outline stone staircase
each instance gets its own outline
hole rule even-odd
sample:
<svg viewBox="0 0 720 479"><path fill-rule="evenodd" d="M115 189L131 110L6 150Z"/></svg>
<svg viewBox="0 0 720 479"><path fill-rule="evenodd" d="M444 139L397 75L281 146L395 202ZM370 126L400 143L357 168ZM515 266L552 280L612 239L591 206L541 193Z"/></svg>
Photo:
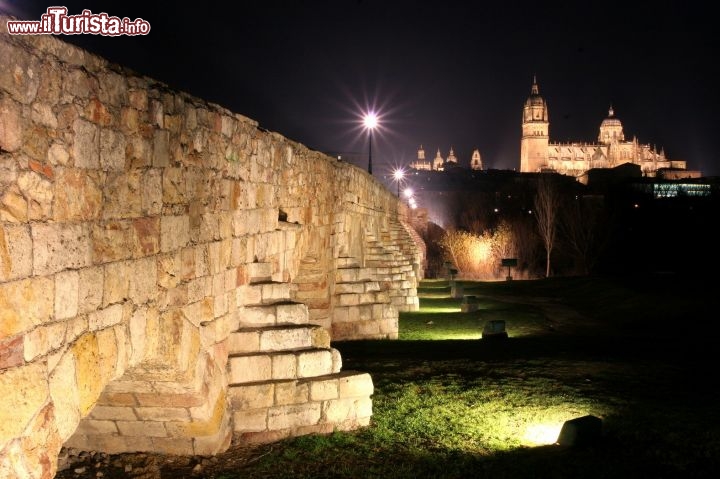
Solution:
<svg viewBox="0 0 720 479"><path fill-rule="evenodd" d="M376 234L371 231L365 231L364 247L364 262L355 257L340 257L336 259L334 296L335 296L332 326L333 340L376 339L383 338L394 339L398 338L398 311L414 311L418 309L417 284L421 269L421 258L417 257L417 249L413 239L402 224L398 222L391 222L388 227Z"/></svg>
<svg viewBox="0 0 720 479"><path fill-rule="evenodd" d="M341 372L341 358L338 351L330 347L330 337L326 329L310 322L307 305L291 301L295 285L271 281L271 265L258 264L249 270L249 284L244 287L244 306L239 312L239 327L228 337L228 394L232 411L233 434L237 443L262 443L275 441L287 437L352 429L369 424L372 411L373 384L369 373Z"/></svg>

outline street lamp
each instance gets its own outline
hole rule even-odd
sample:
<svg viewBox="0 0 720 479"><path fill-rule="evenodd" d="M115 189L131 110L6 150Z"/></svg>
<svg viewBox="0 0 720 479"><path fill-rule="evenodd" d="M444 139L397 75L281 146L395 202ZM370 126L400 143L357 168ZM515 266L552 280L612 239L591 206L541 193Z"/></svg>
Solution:
<svg viewBox="0 0 720 479"><path fill-rule="evenodd" d="M368 131L369 151L368 166L368 173L372 175L372 134L373 130L377 127L378 123L378 119L376 114L372 112L365 114L363 121L364 125Z"/></svg>
<svg viewBox="0 0 720 479"><path fill-rule="evenodd" d="M398 199L400 196L400 184L406 174L402 168L399 168L394 171L393 176L395 182L396 180L397 186L397 193Z"/></svg>

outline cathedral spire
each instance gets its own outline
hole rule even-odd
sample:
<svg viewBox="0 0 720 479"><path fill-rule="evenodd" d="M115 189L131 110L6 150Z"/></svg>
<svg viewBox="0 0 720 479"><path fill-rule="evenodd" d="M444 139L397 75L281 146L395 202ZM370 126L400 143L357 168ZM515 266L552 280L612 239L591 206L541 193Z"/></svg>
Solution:
<svg viewBox="0 0 720 479"><path fill-rule="evenodd" d="M608 117L613 117L614 115L614 110L611 103L608 112Z"/></svg>
<svg viewBox="0 0 720 479"><path fill-rule="evenodd" d="M531 94L534 95L538 95L539 93L539 89L537 84L536 75L535 73L533 76L533 83L531 89Z"/></svg>

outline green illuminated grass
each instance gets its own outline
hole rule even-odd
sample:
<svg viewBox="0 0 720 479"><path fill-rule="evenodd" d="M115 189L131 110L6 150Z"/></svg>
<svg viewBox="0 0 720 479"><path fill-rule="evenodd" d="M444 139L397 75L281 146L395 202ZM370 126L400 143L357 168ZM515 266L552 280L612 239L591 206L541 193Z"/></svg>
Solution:
<svg viewBox="0 0 720 479"><path fill-rule="evenodd" d="M712 477L720 462L720 414L714 404L720 397L707 382L695 382L687 371L697 366L695 358L664 353L667 345L609 337L608 324L596 324L601 334L595 338L587 324L575 324L576 316L557 317L556 301L576 290L572 307L584 317L594 312L613 328L625 317L632 322L637 316L637 309L626 315L624 303L637 295L617 285L568 280L562 281L495 283L465 283L465 293L481 296L480 312L459 314L459 300L452 300L441 282L424 282L419 289L421 311L400 313L400 341L359 341L334 344L343 354L344 368L371 372L375 385L372 426L361 431L287 440L238 477L455 478L501 478ZM541 426L553 426L556 435L564 420L588 414L602 417L605 437L600 445L589 448L566 449L532 442ZM506 319L510 339L491 343L478 339L484 320ZM685 298L664 298L666 310L686 306ZM635 308L654 307L659 297L637 298ZM677 350L680 344L671 342L670 349ZM609 300L598 304L597 297Z"/></svg>

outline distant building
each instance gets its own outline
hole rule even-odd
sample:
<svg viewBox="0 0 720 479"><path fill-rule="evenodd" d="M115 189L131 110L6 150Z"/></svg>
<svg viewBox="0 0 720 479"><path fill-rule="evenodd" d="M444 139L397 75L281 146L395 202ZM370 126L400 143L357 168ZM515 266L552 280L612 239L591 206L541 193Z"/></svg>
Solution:
<svg viewBox="0 0 720 479"><path fill-rule="evenodd" d="M602 122L599 129L598 141L594 143L579 142L557 143L549 142L549 119L547 103L540 94L537 82L534 77L530 95L523 106L520 164L520 172L553 171L574 177L586 183L588 170L600 168L612 168L625 163L638 164L643 175L650 177L656 176L659 170L674 171L676 176L686 177L693 176L700 176L699 172L690 172L686 170L686 162L681 160L673 160L666 158L664 151L648 144L642 144L634 137L630 142L625 139L622 123L616 116L611 105L607 117Z"/></svg>
<svg viewBox="0 0 720 479"><path fill-rule="evenodd" d="M416 161L410 163L409 167L414 170L427 171L444 171L448 168L455 168L459 166L458 159L455 154L453 147L450 148L447 158L443 157L440 149L438 148L436 155L432 162L428 161L425 155L425 151L422 145L418 149ZM479 150L475 149L472 154L470 161L470 168L474 170L482 170L482 160Z"/></svg>

